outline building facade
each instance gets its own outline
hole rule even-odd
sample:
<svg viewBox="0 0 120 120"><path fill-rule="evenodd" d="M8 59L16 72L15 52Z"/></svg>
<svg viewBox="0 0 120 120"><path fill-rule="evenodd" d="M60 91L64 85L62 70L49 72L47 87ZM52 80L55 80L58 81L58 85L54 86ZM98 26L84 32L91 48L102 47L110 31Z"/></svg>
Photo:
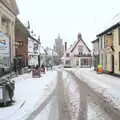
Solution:
<svg viewBox="0 0 120 120"><path fill-rule="evenodd" d="M34 37L30 35L28 38L28 65L30 66L34 66L39 65L39 64L40 60L39 62L40 58L39 60L40 50L40 41L35 38Z"/></svg>
<svg viewBox="0 0 120 120"><path fill-rule="evenodd" d="M78 38L76 42L75 40L75 42L70 48L65 51L64 56L64 66L79 67L91 67L92 61L91 52L90 50L85 43L82 38L81 34L78 34Z"/></svg>
<svg viewBox="0 0 120 120"><path fill-rule="evenodd" d="M3 65L3 67L8 66L10 65L12 61L14 56L15 56L15 43L14 45L15 41L15 23L16 17L18 14L19 13L18 8L16 4L16 1L14 0L0 0L0 65Z"/></svg>
<svg viewBox="0 0 120 120"><path fill-rule="evenodd" d="M102 64L103 68L104 71L107 72L116 74L120 74L120 24L118 23L116 23L116 24L107 29L101 33L97 35L97 37L99 40L99 64Z"/></svg>
<svg viewBox="0 0 120 120"><path fill-rule="evenodd" d="M60 38L60 35L58 35L58 36L55 40L54 50L57 54L56 58L57 57L56 59L58 59L58 63L61 63L61 61L60 61L62 56L64 55L64 50L63 39Z"/></svg>
<svg viewBox="0 0 120 120"><path fill-rule="evenodd" d="M22 64L23 66L27 66L28 64L28 41L29 33L26 27L21 23L19 19L16 19L15 28L15 55L16 57L20 57L22 60Z"/></svg>
<svg viewBox="0 0 120 120"><path fill-rule="evenodd" d="M96 70L97 66L99 63L99 52L100 54L99 47L99 39L95 39L97 40L92 41L93 45L93 57L92 57L94 69Z"/></svg>

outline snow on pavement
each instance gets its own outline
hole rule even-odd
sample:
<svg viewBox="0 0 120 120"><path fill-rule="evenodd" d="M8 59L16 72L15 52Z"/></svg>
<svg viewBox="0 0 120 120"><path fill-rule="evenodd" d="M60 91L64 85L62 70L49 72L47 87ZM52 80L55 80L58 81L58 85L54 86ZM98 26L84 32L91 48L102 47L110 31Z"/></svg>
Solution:
<svg viewBox="0 0 120 120"><path fill-rule="evenodd" d="M80 108L81 110L80 105L80 91L78 86L71 75L65 72L64 73L63 75L64 79L64 83L66 86L67 89L68 87L68 94L70 99L70 103L69 105L71 109L71 112L72 120L78 120L79 112ZM111 120L105 111L98 105L92 101L92 97L90 96L88 96L88 109L87 116L87 120Z"/></svg>
<svg viewBox="0 0 120 120"><path fill-rule="evenodd" d="M45 74L44 75L43 73L41 78L32 78L31 75L32 77L31 73L29 74L20 75L19 77L14 78L16 84L15 85L15 94L14 99L15 97L16 103L10 107L0 108L0 114L2 114L2 116L0 116L0 120L19 120L23 119L22 120L26 119L33 110L36 109L37 106L43 102L48 95L52 92L56 85L56 78L57 76L56 71L50 71Z"/></svg>
<svg viewBox="0 0 120 120"><path fill-rule="evenodd" d="M119 91L120 93L119 89L120 91L120 88L117 86L120 86L120 83L118 78L108 75L104 74L98 74L91 69L89 68L80 68L78 69L72 69L70 70L69 68L70 72L71 70L75 73L77 77L78 77L93 89L95 92L100 94L103 95L104 98L106 102L110 104L110 105L114 107L114 109L120 111L120 96ZM116 85L117 87L115 87ZM118 90L117 88L118 88L119 88Z"/></svg>
<svg viewBox="0 0 120 120"><path fill-rule="evenodd" d="M78 69L78 72L82 74L86 75L92 78L94 78L93 81L95 79L100 81L108 85L109 83L109 86L113 87L115 87L113 88L118 90L119 89L120 91L120 79L117 77L111 76L113 75L103 74L97 74L96 71L92 70L94 69L86 68L81 68L83 69Z"/></svg>

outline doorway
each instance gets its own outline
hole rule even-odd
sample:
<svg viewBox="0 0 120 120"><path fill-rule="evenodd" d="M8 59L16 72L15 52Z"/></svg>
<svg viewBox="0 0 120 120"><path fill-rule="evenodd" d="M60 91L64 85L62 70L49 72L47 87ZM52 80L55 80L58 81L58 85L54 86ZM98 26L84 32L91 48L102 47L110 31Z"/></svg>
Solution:
<svg viewBox="0 0 120 120"><path fill-rule="evenodd" d="M114 73L114 55L112 55L112 73Z"/></svg>

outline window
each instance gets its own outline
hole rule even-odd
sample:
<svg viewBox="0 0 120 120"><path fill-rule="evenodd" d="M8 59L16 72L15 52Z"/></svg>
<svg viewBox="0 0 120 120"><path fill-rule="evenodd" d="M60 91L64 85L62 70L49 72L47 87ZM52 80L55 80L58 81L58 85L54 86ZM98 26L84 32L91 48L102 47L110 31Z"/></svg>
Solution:
<svg viewBox="0 0 120 120"><path fill-rule="evenodd" d="M16 48L22 48L23 46L23 41L19 40L20 41L16 41L15 44Z"/></svg>
<svg viewBox="0 0 120 120"><path fill-rule="evenodd" d="M104 39L104 47L107 48L108 44L107 34L106 36L105 34Z"/></svg>
<svg viewBox="0 0 120 120"><path fill-rule="evenodd" d="M81 64L82 66L87 65L88 65L88 59L81 59Z"/></svg>
<svg viewBox="0 0 120 120"><path fill-rule="evenodd" d="M100 41L101 45L101 50L102 48L102 37Z"/></svg>
<svg viewBox="0 0 120 120"><path fill-rule="evenodd" d="M82 56L83 55L82 52L79 52L79 56Z"/></svg>
<svg viewBox="0 0 120 120"><path fill-rule="evenodd" d="M66 57L69 57L70 56L69 53L66 53Z"/></svg>
<svg viewBox="0 0 120 120"><path fill-rule="evenodd" d="M2 17L2 22L1 20L2 24L2 28L4 33L7 34L9 33L9 28L8 19L6 17Z"/></svg>
<svg viewBox="0 0 120 120"><path fill-rule="evenodd" d="M119 36L118 41L119 39L119 46L120 44L120 27L119 29L119 33L118 31Z"/></svg>
<svg viewBox="0 0 120 120"><path fill-rule="evenodd" d="M65 63L65 64L69 65L70 64L70 60L66 60Z"/></svg>
<svg viewBox="0 0 120 120"><path fill-rule="evenodd" d="M83 52L83 47L84 46L80 45L78 47L78 52Z"/></svg>
<svg viewBox="0 0 120 120"><path fill-rule="evenodd" d="M120 70L120 51L119 53L119 72Z"/></svg>
<svg viewBox="0 0 120 120"><path fill-rule="evenodd" d="M21 48L23 47L23 41L19 40L21 41L17 41L18 43L18 47Z"/></svg>
<svg viewBox="0 0 120 120"><path fill-rule="evenodd" d="M37 54L38 49L38 45L39 44L35 43L34 44L33 50L35 54L36 53Z"/></svg>
<svg viewBox="0 0 120 120"><path fill-rule="evenodd" d="M101 63L99 63L103 65L103 54L101 54Z"/></svg>
<svg viewBox="0 0 120 120"><path fill-rule="evenodd" d="M76 64L78 67L79 63L79 59L76 59Z"/></svg>

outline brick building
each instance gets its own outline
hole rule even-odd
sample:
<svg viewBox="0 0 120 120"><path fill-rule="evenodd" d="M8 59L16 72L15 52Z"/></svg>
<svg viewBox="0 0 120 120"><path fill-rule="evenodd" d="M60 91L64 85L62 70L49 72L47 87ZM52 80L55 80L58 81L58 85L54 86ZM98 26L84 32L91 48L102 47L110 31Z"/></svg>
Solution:
<svg viewBox="0 0 120 120"><path fill-rule="evenodd" d="M15 30L15 47L16 45L15 50L15 55L21 57L22 58L22 62L24 66L28 65L28 40L29 32L25 26L19 21L21 20L16 19Z"/></svg>

